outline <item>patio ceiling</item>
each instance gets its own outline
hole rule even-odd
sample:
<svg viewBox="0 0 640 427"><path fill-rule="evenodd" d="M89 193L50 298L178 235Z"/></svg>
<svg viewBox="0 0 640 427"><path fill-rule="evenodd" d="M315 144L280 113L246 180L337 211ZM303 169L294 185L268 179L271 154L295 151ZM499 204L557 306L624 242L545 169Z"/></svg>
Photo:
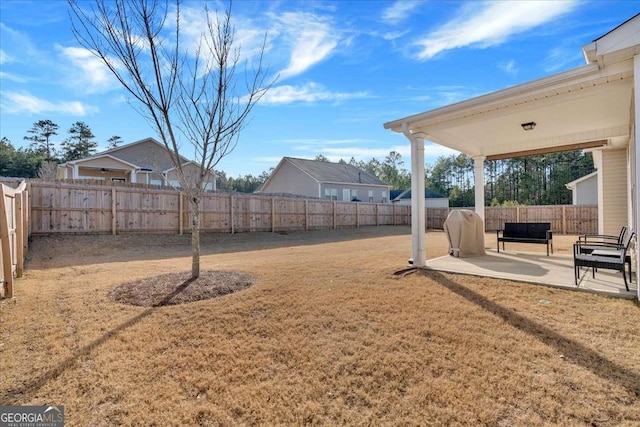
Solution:
<svg viewBox="0 0 640 427"><path fill-rule="evenodd" d="M595 63L562 73L469 100L386 123L384 127L402 133L402 124L406 123L413 134L421 134L426 139L473 156L485 156L489 159L548 152L602 146L625 146L629 141L631 101L633 92L633 61L627 60L602 69ZM535 121L535 129L524 132L521 124Z"/></svg>

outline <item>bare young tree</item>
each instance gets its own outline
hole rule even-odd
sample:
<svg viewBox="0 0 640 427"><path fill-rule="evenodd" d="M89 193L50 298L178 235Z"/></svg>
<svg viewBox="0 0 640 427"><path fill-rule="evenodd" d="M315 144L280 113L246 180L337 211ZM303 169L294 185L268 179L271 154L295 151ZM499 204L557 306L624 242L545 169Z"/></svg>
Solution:
<svg viewBox="0 0 640 427"><path fill-rule="evenodd" d="M243 76L236 76L236 69L240 61L240 50L234 43L235 30L231 22L231 5L221 14L202 7L208 23L191 51L182 26L181 0L123 0L94 0L88 10L86 1L68 0L73 32L79 43L91 51L103 62L132 97L132 104L151 124L170 155L184 191L188 197L192 221L192 278L198 278L200 270L200 224L199 207L205 183L214 167L235 148L240 132L246 127L251 110L274 82L266 82L267 70L262 66L266 42L266 34L259 54L251 67L245 67ZM200 168L195 180L184 170L180 156L184 142L193 148L194 160Z"/></svg>
<svg viewBox="0 0 640 427"><path fill-rule="evenodd" d="M57 178L58 163L53 161L43 161L40 166L37 172L37 177L42 180L53 181Z"/></svg>

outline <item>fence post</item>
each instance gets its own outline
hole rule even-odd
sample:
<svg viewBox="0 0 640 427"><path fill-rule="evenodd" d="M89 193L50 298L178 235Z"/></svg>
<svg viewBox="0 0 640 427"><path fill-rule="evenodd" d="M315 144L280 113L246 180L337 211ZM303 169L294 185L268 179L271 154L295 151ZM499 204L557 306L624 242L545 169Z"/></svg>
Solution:
<svg viewBox="0 0 640 427"><path fill-rule="evenodd" d="M15 218L16 240L16 277L22 277L24 266L24 252L23 254L24 246L23 221L23 213L22 194L19 193L14 195L15 210L14 214Z"/></svg>
<svg viewBox="0 0 640 427"><path fill-rule="evenodd" d="M395 227L396 223L396 205L394 204L392 204L392 217L393 215L392 223Z"/></svg>
<svg viewBox="0 0 640 427"><path fill-rule="evenodd" d="M333 229L336 229L337 227L336 221L337 217L336 207L337 203L336 201L333 201Z"/></svg>
<svg viewBox="0 0 640 427"><path fill-rule="evenodd" d="M26 213L25 223L29 225L28 226L27 236L30 236L32 233L33 226L30 216L31 218L31 204L32 206L31 199L31 182L27 182L27 203L24 205L27 207L25 215ZM25 256L27 253L27 251L25 251Z"/></svg>
<svg viewBox="0 0 640 427"><path fill-rule="evenodd" d="M356 228L360 227L359 226L359 206L358 202L354 202L356 203Z"/></svg>
<svg viewBox="0 0 640 427"><path fill-rule="evenodd" d="M182 192L178 192L179 210L179 234L183 236L184 228L183 224L184 216L184 205L183 196Z"/></svg>
<svg viewBox="0 0 640 427"><path fill-rule="evenodd" d="M520 210L519 206L516 206L516 222L520 222Z"/></svg>
<svg viewBox="0 0 640 427"><path fill-rule="evenodd" d="M381 225L378 223L380 222L379 219L379 204L376 203L376 213L375 211L376 215L376 226L377 226Z"/></svg>
<svg viewBox="0 0 640 427"><path fill-rule="evenodd" d="M0 184L0 242L2 249L2 262L4 281L6 285L6 291L5 298L13 298L13 280L12 265L11 250L9 238L9 232L6 213L4 190L3 184Z"/></svg>
<svg viewBox="0 0 640 427"><path fill-rule="evenodd" d="M234 199L233 195L230 195L230 218L231 230L231 234L234 234L235 231L234 226Z"/></svg>
<svg viewBox="0 0 640 427"><path fill-rule="evenodd" d="M23 208L23 237L24 235L23 244L23 253L25 257L28 255L28 240L30 233L30 215L29 194L29 190L25 190L22 194ZM30 185L26 188L30 188Z"/></svg>
<svg viewBox="0 0 640 427"><path fill-rule="evenodd" d="M566 207L564 204L562 207L562 232L563 234L567 234L566 212Z"/></svg>
<svg viewBox="0 0 640 427"><path fill-rule="evenodd" d="M309 223L308 218L309 220L308 207L308 200L305 200L304 206L305 218L305 230L309 230Z"/></svg>
<svg viewBox="0 0 640 427"><path fill-rule="evenodd" d="M275 232L275 198L271 198L271 229L272 233Z"/></svg>
<svg viewBox="0 0 640 427"><path fill-rule="evenodd" d="M117 215L116 208L117 202L116 204L117 197L116 188L114 187L113 186L111 195L112 199L112 204L111 208L112 214L112 234L115 235L117 234Z"/></svg>

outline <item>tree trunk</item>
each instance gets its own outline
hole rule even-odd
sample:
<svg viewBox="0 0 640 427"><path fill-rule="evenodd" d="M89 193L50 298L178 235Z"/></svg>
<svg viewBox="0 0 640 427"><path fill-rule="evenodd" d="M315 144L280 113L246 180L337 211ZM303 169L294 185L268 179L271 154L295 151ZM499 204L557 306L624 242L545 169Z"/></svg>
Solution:
<svg viewBox="0 0 640 427"><path fill-rule="evenodd" d="M191 279L195 279L199 277L200 271L200 238L199 234L200 230L199 204L199 200L195 199L191 199L192 224L191 233L192 258Z"/></svg>

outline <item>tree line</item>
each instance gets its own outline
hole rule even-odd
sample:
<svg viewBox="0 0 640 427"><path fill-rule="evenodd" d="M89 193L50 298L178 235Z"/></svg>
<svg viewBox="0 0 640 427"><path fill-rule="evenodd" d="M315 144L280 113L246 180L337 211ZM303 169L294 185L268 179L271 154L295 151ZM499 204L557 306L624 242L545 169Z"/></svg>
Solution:
<svg viewBox="0 0 640 427"><path fill-rule="evenodd" d="M82 121L75 122L67 131L67 137L59 143L55 141L54 136L59 135L60 126L49 119L36 121L22 139L29 142L29 147L17 149L7 137L0 138L0 176L23 177L32 178L48 174L55 169L56 165L65 162L75 160L89 156L97 152L98 143L89 125ZM108 148L115 148L123 141L120 136L114 135L106 141Z"/></svg>
<svg viewBox="0 0 640 427"><path fill-rule="evenodd" d="M571 193L564 184L594 171L592 155L581 151L573 151L485 162L485 205L543 205L571 203ZM67 131L68 137L58 144L51 138L58 134L59 126L50 120L39 120L27 132L23 139L30 142L28 148L15 148L7 138L0 139L0 176L29 177L52 174L46 171L46 166L89 156L96 153L98 145L89 125L80 121L74 123ZM433 165L427 165L425 169L425 186L448 197L452 207L474 206L474 167L472 158L463 154L440 157ZM352 157L348 162L341 159L340 163L347 163L374 175L398 190L411 188L411 175L399 153L392 151L383 159L357 160ZM272 169L256 175L250 174L228 177L224 171L216 171L218 177L218 189L251 194L262 185L270 175ZM122 145L122 137L115 135L105 141L109 150ZM321 154L314 159L321 161L330 161Z"/></svg>
<svg viewBox="0 0 640 427"><path fill-rule="evenodd" d="M595 171L592 154L581 151L572 151L500 160L486 161L484 166L485 180L485 205L493 206L502 205L545 205L572 204L572 192L565 187L567 183ZM461 154L440 157L434 166L426 168L425 184L433 190L449 197L451 206L455 207L474 206L474 161L468 156Z"/></svg>
<svg viewBox="0 0 640 427"><path fill-rule="evenodd" d="M0 138L0 176L30 178L55 178L55 168L58 164L87 157L96 153L99 145L89 125L81 121L76 122L67 130L68 136L61 142L56 142L54 137L59 134L59 125L48 119L38 120L27 132L23 139L30 142L27 148L16 148L8 138L4 137ZM251 174L241 175L235 178L229 177L222 171L216 171L218 178L218 189L246 193L253 193L268 177L271 171L265 171L255 176ZM124 141L119 135L115 135L106 140L107 150L118 148Z"/></svg>
<svg viewBox="0 0 640 427"><path fill-rule="evenodd" d="M569 204L573 201L571 191L566 188L566 184L595 170L591 153L580 151L572 151L500 160L486 161L484 165L485 181L485 205L546 205ZM446 156L441 156L434 165L425 165L425 186L434 191L448 197L450 206L455 207L467 207L475 205L474 163L472 158L464 154ZM391 185L397 191L411 188L411 173L403 167L404 163L400 154L392 150L382 162L374 158L368 161L350 159L349 163L341 159L340 162L350 164L370 173ZM319 155L315 160L328 161L326 157Z"/></svg>

